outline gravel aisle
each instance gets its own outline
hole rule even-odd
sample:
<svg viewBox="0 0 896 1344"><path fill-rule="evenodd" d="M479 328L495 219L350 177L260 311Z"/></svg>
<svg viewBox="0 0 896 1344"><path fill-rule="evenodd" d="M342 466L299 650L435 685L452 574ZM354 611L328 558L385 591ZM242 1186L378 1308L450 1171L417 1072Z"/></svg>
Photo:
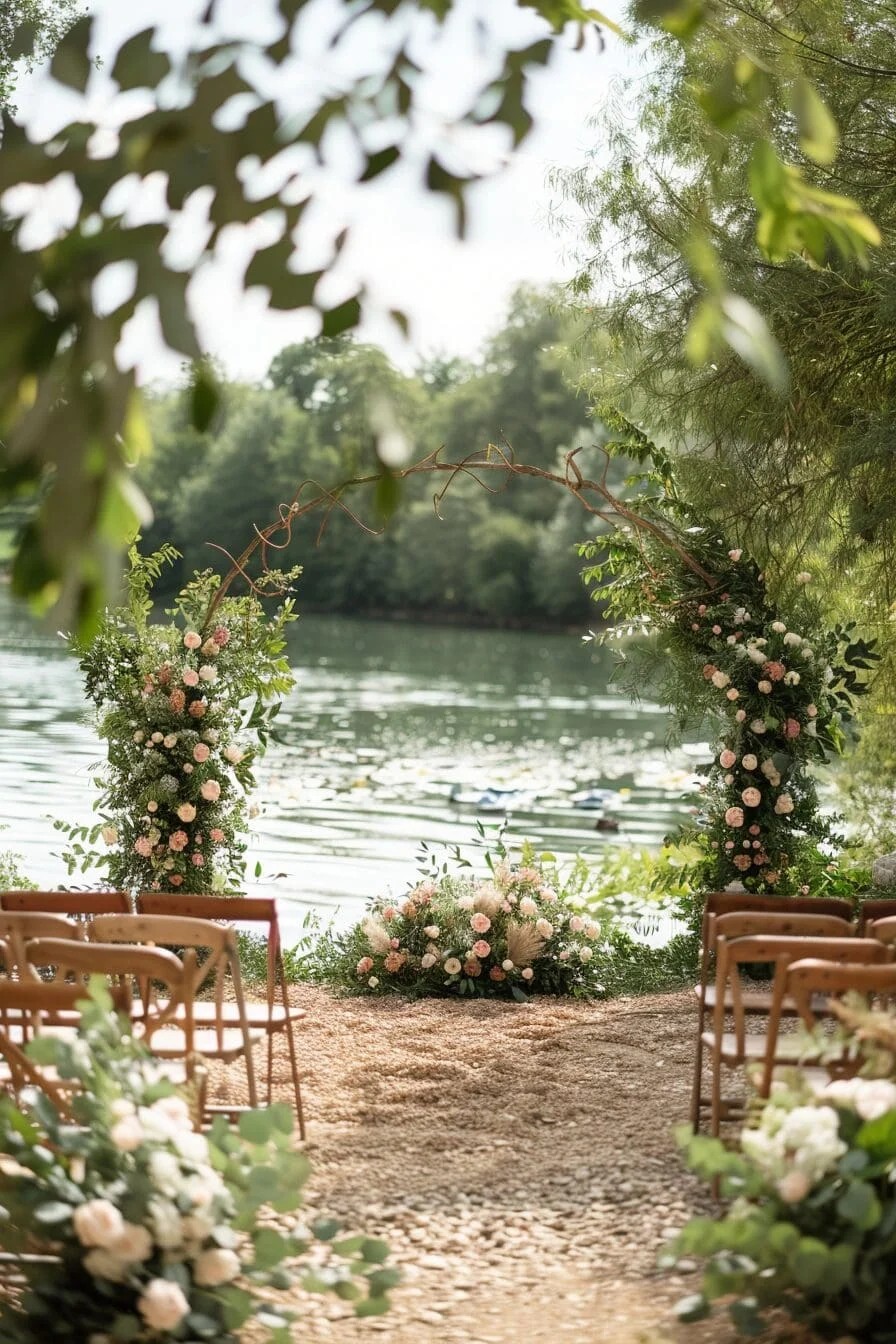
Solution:
<svg viewBox="0 0 896 1344"><path fill-rule="evenodd" d="M484 1002L334 999L323 991L300 987L295 997L309 1011L301 1041L313 1176L309 1188L312 1205L341 1219L347 1228L385 1236L405 1276L388 1317L357 1322L346 1305L326 1298L303 1298L306 1327L297 1338L345 1344L382 1338L400 1344L460 1341L471 1344L553 1344L564 1340L613 1344L728 1342L732 1337L723 1321L685 1332L670 1319L669 1306L696 1287L696 1275L657 1275L654 1259L665 1229L678 1227L695 1207L706 1206L705 1189L684 1171L670 1131L687 1116L694 1016L687 992L590 1005L546 998L525 1006ZM287 1086L281 1055L280 1084Z"/></svg>

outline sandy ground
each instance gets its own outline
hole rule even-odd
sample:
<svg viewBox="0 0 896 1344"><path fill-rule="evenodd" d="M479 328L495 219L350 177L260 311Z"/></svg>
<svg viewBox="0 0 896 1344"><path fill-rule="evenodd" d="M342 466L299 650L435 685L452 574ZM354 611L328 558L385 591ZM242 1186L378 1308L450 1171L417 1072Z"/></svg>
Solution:
<svg viewBox="0 0 896 1344"><path fill-rule="evenodd" d="M728 1344L735 1337L724 1318L685 1330L671 1316L672 1304L697 1288L697 1273L658 1274L654 1263L665 1232L680 1227L692 1211L709 1207L705 1188L684 1170L671 1130L687 1118L694 1024L693 1000L687 992L592 1005L544 998L526 1006L478 1002L335 999L323 991L300 987L295 996L309 1013L300 1038L313 1175L308 1188L313 1208L340 1218L348 1229L386 1237L405 1276L388 1317L356 1321L349 1306L331 1298L302 1298L304 1325L295 1338L344 1344L376 1339L412 1344L461 1341L470 1344L560 1344L566 1340L589 1344ZM279 1095L289 1095L284 1055L276 1073Z"/></svg>

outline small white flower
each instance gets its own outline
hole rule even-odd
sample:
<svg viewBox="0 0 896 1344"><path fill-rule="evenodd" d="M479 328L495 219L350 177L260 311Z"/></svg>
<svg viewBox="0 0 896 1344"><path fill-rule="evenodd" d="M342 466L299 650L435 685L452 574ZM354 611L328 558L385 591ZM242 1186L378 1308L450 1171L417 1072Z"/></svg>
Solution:
<svg viewBox="0 0 896 1344"><path fill-rule="evenodd" d="M771 623L771 630L777 633L784 634L787 628L784 622L776 620Z"/></svg>
<svg viewBox="0 0 896 1344"><path fill-rule="evenodd" d="M123 1282L127 1276L129 1268L127 1263L107 1249L101 1248L94 1248L85 1255L83 1261L85 1268L92 1277L115 1283Z"/></svg>
<svg viewBox="0 0 896 1344"><path fill-rule="evenodd" d="M511 972L514 968L514 963L511 959L507 959L502 962L502 969L506 972Z"/></svg>
<svg viewBox="0 0 896 1344"><path fill-rule="evenodd" d="M150 1155L148 1163L148 1173L152 1184L161 1194L173 1197L177 1195L182 1181L182 1175L180 1165L175 1155L165 1150L160 1149L153 1151Z"/></svg>
<svg viewBox="0 0 896 1344"><path fill-rule="evenodd" d="M798 685L800 681L800 674L797 672L792 670L787 672L786 672L783 680L786 685L793 686Z"/></svg>
<svg viewBox="0 0 896 1344"><path fill-rule="evenodd" d="M427 970L437 963L437 956L430 952L428 952L421 957L421 968Z"/></svg>
<svg viewBox="0 0 896 1344"><path fill-rule="evenodd" d="M370 976L368 980L368 986L373 989L377 988L380 982L378 978L374 976Z"/></svg>
<svg viewBox="0 0 896 1344"><path fill-rule="evenodd" d="M745 770L749 771L753 771L757 769L758 761L756 755L749 753L742 758L742 765Z"/></svg>
<svg viewBox="0 0 896 1344"><path fill-rule="evenodd" d="M856 1089L855 1098L855 1108L860 1117L867 1121L876 1119L891 1111L896 1109L896 1085L886 1079L861 1079Z"/></svg>
<svg viewBox="0 0 896 1344"><path fill-rule="evenodd" d="M781 1199L786 1203L798 1203L805 1199L811 1188L811 1183L808 1176L802 1171L793 1169L777 1182L776 1189Z"/></svg>
<svg viewBox="0 0 896 1344"><path fill-rule="evenodd" d="M527 967L522 970L522 978L528 981L534 978L534 971L531 967Z"/></svg>
<svg viewBox="0 0 896 1344"><path fill-rule="evenodd" d="M749 658L758 665L766 662L766 658L764 652L760 649L754 646L749 646L746 651Z"/></svg>
<svg viewBox="0 0 896 1344"><path fill-rule="evenodd" d="M164 1249L175 1249L183 1244L182 1218L175 1205L170 1200L151 1198L148 1205L148 1215L151 1228L157 1244Z"/></svg>

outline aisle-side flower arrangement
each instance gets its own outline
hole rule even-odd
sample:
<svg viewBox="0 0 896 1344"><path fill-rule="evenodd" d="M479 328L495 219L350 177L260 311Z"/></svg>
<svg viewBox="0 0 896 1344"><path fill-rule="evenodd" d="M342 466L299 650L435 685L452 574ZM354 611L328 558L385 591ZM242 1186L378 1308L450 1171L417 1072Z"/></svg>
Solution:
<svg viewBox="0 0 896 1344"><path fill-rule="evenodd" d="M95 780L102 791L95 805L103 820L91 828L55 823L71 842L65 857L69 871L105 868L111 886L124 890L177 889L189 892L240 888L245 868L246 794L254 786L253 763L263 749L270 724L293 680L284 652L284 626L295 617L288 599L269 617L258 595L220 597L221 578L210 571L198 575L181 591L166 623L151 622L151 584L178 554L168 546L151 557L143 557L132 547L128 606L105 613L98 633L86 647L77 647L87 695L97 708L97 731L108 743L107 765ZM90 848L101 836L107 848L99 852ZM284 575L268 575L265 582L282 582Z"/></svg>
<svg viewBox="0 0 896 1344"><path fill-rule="evenodd" d="M414 884L401 899L378 898L371 903L364 919L343 935L326 935L315 955L316 976L355 993L402 993L415 996L454 994L525 999L534 992L592 997L602 993L601 966L606 950L601 923L568 903L556 884L556 875L530 859L518 865L489 855L489 875L481 880L469 874L436 873Z"/></svg>
<svg viewBox="0 0 896 1344"><path fill-rule="evenodd" d="M870 1057L864 1068L873 1074L834 1081L815 1091L799 1069L775 1085L771 1099L758 1105L734 1152L717 1140L694 1136L689 1129L680 1136L691 1167L706 1179L721 1178L722 1194L735 1199L721 1219L693 1218L661 1260L668 1268L681 1257L697 1255L706 1259L701 1292L681 1302L678 1311L683 1320L696 1321L709 1316L714 1299L728 1299L728 1310L740 1332L756 1336L769 1325L769 1313L783 1311L813 1331L813 1338L862 1340L868 1344L893 1344L896 1339L896 1114L896 1016L847 1010L859 1035L828 1041L819 1053L839 1054L845 1045Z"/></svg>
<svg viewBox="0 0 896 1344"><path fill-rule="evenodd" d="M713 742L713 759L706 767L698 824L681 836L699 847L701 856L688 875L695 891L720 890L734 882L754 892L795 893L819 868L819 845L837 840L831 821L821 813L812 768L843 748L845 726L856 714L856 700L867 691L867 673L878 657L872 643L858 637L854 626L826 628L820 608L809 595L812 573L800 570L772 596L759 565L742 550L699 522L675 495L670 476L663 475L663 497L643 496L630 510L652 530L621 528L610 543L592 542L579 549L589 559L605 547L607 558L585 570L586 581L599 585L594 593L607 601L614 636L626 633L652 636L623 654L620 681L636 696L646 687L676 712L681 729L706 731Z"/></svg>
<svg viewBox="0 0 896 1344"><path fill-rule="evenodd" d="M49 1340L87 1344L187 1340L232 1344L250 1319L266 1329L274 1340L288 1344L292 1315L278 1294L295 1282L313 1291L334 1291L364 1316L383 1312L397 1272L385 1265L386 1244L363 1236L336 1241L337 1225L322 1219L307 1226L297 1219L309 1166L306 1157L292 1148L293 1113L285 1105L244 1114L236 1133L219 1116L208 1137L193 1130L188 1102L158 1076L157 1067L114 1017L106 990L95 988L77 1041L38 1038L28 1052L79 1085L72 1104L76 1125L61 1117L43 1092L19 1111L9 1096L0 1097L0 1244L7 1251L47 1254L55 1260L24 1265L28 1289L0 1294L0 1342L42 1344Z"/></svg>

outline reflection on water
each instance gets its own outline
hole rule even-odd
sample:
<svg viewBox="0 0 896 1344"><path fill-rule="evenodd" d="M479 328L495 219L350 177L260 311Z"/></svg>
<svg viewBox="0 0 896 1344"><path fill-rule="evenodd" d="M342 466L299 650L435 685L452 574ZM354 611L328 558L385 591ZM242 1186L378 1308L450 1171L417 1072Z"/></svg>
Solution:
<svg viewBox="0 0 896 1344"><path fill-rule="evenodd" d="M298 683L280 713L277 736L258 772L260 813L254 824L249 867L260 861L264 875L257 887L291 902L293 932L308 907L349 918L368 897L387 889L399 891L413 874L418 844L463 843L471 838L476 816L495 822L510 807L509 835L561 854L598 851L607 844L655 845L683 814L692 757L664 752L667 717L654 706L633 707L608 686L612 657L573 636L438 628L307 616L291 629L290 649ZM90 725L76 664L58 638L39 630L0 592L0 820L10 827L0 841L24 855L26 871L40 884L58 885L66 879L51 818L92 822L92 770L103 750ZM607 816L619 831L594 830L601 813L574 806L572 795L590 787L615 791Z"/></svg>

